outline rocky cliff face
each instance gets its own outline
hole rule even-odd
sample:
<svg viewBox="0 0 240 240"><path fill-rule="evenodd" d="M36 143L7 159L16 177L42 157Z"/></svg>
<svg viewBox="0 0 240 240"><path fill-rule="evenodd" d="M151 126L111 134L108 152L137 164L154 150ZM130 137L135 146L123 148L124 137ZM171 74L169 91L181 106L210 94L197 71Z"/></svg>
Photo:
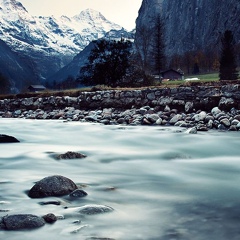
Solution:
<svg viewBox="0 0 240 240"><path fill-rule="evenodd" d="M240 0L234 0L221 1L217 0L172 0L144 0L139 11L139 15L136 21L136 40L140 39L140 35L138 29L143 26L147 26L151 25L151 17L160 12L165 20L166 34L166 51L168 55L181 54L187 51L202 49L211 46L217 46L219 45L221 33L228 29L233 31L237 42L240 43L240 30L239 26L240 22Z"/></svg>

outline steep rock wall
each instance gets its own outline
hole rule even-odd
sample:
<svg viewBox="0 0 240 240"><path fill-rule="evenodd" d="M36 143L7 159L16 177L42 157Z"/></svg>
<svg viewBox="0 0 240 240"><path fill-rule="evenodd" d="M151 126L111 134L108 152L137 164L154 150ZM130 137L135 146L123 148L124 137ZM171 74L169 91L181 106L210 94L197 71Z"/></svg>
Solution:
<svg viewBox="0 0 240 240"><path fill-rule="evenodd" d="M240 1L238 0L210 0L163 0L143 0L142 5L139 11L139 15L136 21L136 43L140 39L139 28L143 26L147 26L151 25L151 19L154 14L161 12L165 20L166 32L166 51L168 55L181 54L187 51L201 49L205 49L206 47L219 46L221 33L228 29L234 32L236 42L240 43Z"/></svg>

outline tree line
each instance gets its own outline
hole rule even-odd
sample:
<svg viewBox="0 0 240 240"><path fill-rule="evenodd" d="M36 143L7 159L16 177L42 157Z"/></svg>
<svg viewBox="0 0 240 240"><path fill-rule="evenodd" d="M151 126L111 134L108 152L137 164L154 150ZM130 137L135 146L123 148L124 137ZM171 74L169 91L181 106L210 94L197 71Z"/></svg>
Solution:
<svg viewBox="0 0 240 240"><path fill-rule="evenodd" d="M84 85L93 85L102 84L113 87L120 86L139 86L150 85L154 83L153 75L158 76L159 80L158 82L161 83L161 72L167 68L180 69L188 75L194 74L214 72L219 71L219 80L234 80L238 79L237 62L240 61L240 56L236 55L240 53L240 44L236 46L234 39L233 31L227 30L222 34L221 41L221 45L220 49L213 47L207 47L204 49L186 52L181 55L174 55L167 58L165 52L165 29L164 20L160 14L151 19L149 26L146 26L138 28L138 34L140 37L136 39L134 45L129 42L122 39L119 41L114 41L103 39L97 42L88 59L88 64L81 68L79 76L77 80Z"/></svg>

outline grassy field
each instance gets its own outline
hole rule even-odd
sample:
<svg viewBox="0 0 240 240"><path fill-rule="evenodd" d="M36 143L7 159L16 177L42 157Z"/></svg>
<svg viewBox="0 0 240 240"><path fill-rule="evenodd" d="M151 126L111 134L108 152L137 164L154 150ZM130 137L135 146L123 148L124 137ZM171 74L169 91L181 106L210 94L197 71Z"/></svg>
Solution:
<svg viewBox="0 0 240 240"><path fill-rule="evenodd" d="M179 80L181 81L170 81L161 83L161 84L157 81L155 85L136 88L116 88L113 90L131 90L135 89L154 88L172 88L180 86L185 86L208 85L218 85L236 83L236 82L219 81L219 77L218 73L210 73L210 74L188 75L185 76L185 80L187 78L199 78L199 80L189 81ZM94 88L89 87L87 88L86 88L62 90L56 91L58 90L47 90L43 92L35 93L31 93L29 92L17 94L4 95L0 95L0 99L9 98L15 98L34 97L38 97L59 96L70 96L75 97L79 96L80 93L84 91L95 91ZM112 88L104 86L98 86L96 87L100 90L111 90ZM238 82L240 83L240 80L237 81Z"/></svg>
<svg viewBox="0 0 240 240"><path fill-rule="evenodd" d="M210 73L208 74L191 75L187 75L186 74L185 79L190 78L198 78L199 80L188 81L182 80L176 81L172 81L164 82L160 85L158 86L172 87L176 87L180 85L191 85L191 83L194 83L194 85L198 83L201 84L211 82L215 82L219 80L219 74L217 73Z"/></svg>
<svg viewBox="0 0 240 240"><path fill-rule="evenodd" d="M207 74L203 74L195 75L186 76L186 78L196 78L196 77L200 79L200 81L218 81L219 79L219 73L211 73Z"/></svg>

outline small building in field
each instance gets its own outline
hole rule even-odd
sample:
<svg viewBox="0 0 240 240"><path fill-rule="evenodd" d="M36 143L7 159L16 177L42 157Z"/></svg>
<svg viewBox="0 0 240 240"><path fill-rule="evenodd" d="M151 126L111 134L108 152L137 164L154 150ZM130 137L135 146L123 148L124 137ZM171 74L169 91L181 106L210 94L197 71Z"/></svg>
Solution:
<svg viewBox="0 0 240 240"><path fill-rule="evenodd" d="M46 89L47 88L42 85L30 85L28 88L29 91L32 92L38 92L46 90Z"/></svg>
<svg viewBox="0 0 240 240"><path fill-rule="evenodd" d="M171 69L161 72L162 79L165 80L163 79L172 80L184 80L184 73L182 71L178 71L173 69Z"/></svg>

